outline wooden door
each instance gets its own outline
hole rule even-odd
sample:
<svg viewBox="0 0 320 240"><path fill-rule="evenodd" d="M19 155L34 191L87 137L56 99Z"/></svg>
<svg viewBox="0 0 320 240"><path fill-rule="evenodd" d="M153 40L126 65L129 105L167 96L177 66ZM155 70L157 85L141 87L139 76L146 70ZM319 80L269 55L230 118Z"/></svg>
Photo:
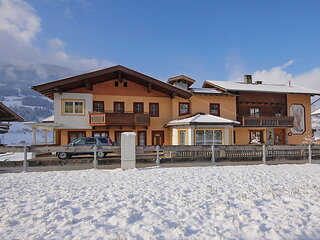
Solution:
<svg viewBox="0 0 320 240"><path fill-rule="evenodd" d="M164 131L152 131L152 145L163 145L164 141Z"/></svg>
<svg viewBox="0 0 320 240"><path fill-rule="evenodd" d="M284 145L285 143L285 130L283 129L274 129L274 144L277 145Z"/></svg>

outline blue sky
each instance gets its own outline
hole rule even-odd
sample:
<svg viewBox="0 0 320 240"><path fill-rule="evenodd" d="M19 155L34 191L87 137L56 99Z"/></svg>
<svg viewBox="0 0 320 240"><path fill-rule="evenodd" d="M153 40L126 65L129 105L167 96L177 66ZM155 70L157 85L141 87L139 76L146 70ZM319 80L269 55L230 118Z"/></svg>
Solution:
<svg viewBox="0 0 320 240"><path fill-rule="evenodd" d="M185 74L202 82L207 79L216 80L237 80L244 74L251 74L267 81L295 81L300 84L310 77L310 85L314 85L320 75L320 29L318 25L320 21L320 1L313 0L303 1L245 1L217 1L163 0L159 1L83 0L31 0L27 1L17 0L0 0L1 5L10 4L12 8L27 8L28 13L38 19L37 29L33 29L33 35L25 42L39 52L38 60L34 57L34 61L44 61L69 67L91 70L114 64L120 64L160 79L165 80L174 75ZM57 54L67 55L68 61L57 61ZM89 63L86 69L84 65L87 59ZM14 59L19 59L19 54ZM20 58L25 60L26 56ZM24 20L19 19L18 23Z"/></svg>

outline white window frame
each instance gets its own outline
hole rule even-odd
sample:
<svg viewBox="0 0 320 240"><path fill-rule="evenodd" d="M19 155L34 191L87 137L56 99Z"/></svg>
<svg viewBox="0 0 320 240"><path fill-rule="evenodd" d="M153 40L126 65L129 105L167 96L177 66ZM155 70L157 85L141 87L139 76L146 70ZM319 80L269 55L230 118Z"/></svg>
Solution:
<svg viewBox="0 0 320 240"><path fill-rule="evenodd" d="M223 130L219 129L196 129L195 132L195 144L198 145L222 145L223 143ZM198 132L201 132L199 131L203 131L203 140L201 141L198 140ZM221 139L219 140L215 139L215 137L218 132L222 133L221 134ZM211 140L209 136L210 135L212 136Z"/></svg>
<svg viewBox="0 0 320 240"><path fill-rule="evenodd" d="M66 116L75 115L85 115L85 100L83 99L63 99L61 100L62 102L62 115L68 115ZM76 103L81 103L82 105L82 112L78 113L75 112L75 107ZM67 102L72 103L72 112L66 112L66 104Z"/></svg>

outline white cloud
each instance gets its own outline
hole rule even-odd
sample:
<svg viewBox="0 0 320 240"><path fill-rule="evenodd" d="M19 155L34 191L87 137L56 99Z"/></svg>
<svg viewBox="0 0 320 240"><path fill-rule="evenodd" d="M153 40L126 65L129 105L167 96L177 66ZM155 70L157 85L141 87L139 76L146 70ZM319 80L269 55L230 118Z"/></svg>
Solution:
<svg viewBox="0 0 320 240"><path fill-rule="evenodd" d="M304 86L305 87L315 89L320 89L319 80L320 82L320 67L312 69L306 72L300 74L294 75L290 73L285 69L290 66L296 61L292 60L288 61L288 62L281 66L277 66L270 69L261 70L257 71L253 74L253 80L255 81L259 80L268 83L281 83L288 84L290 80L292 85Z"/></svg>
<svg viewBox="0 0 320 240"><path fill-rule="evenodd" d="M22 0L0 0L0 63L15 63L43 63L54 64L84 71L88 71L113 65L112 63L106 60L93 59L88 59L75 54L68 53L65 49L66 44L59 37L47 40L48 50L42 50L35 46L34 45L32 40L36 39L37 35L41 30L41 19L36 14L31 5Z"/></svg>

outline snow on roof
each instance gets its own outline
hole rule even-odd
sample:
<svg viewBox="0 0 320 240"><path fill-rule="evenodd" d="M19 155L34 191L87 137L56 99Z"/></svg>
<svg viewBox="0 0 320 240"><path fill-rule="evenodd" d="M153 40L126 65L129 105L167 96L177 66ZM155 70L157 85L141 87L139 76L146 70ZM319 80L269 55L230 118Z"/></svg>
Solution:
<svg viewBox="0 0 320 240"><path fill-rule="evenodd" d="M316 115L320 115L320 108L316 110L311 113L312 116Z"/></svg>
<svg viewBox="0 0 320 240"><path fill-rule="evenodd" d="M167 123L166 126L186 125L229 125L240 124L239 122L224 118L208 114L196 114L194 116L178 120L173 120Z"/></svg>
<svg viewBox="0 0 320 240"><path fill-rule="evenodd" d="M318 90L311 89L297 86L292 86L294 85L289 86L282 84L248 84L241 82L220 81L216 81L206 80L205 83L206 84L213 86L226 91L245 91L264 92L285 93L296 93L303 94L320 95L320 91Z"/></svg>
<svg viewBox="0 0 320 240"><path fill-rule="evenodd" d="M54 115L50 116L42 120L42 122L54 122Z"/></svg>
<svg viewBox="0 0 320 240"><path fill-rule="evenodd" d="M212 88L190 88L191 92L195 93L210 94L226 94L222 92Z"/></svg>

